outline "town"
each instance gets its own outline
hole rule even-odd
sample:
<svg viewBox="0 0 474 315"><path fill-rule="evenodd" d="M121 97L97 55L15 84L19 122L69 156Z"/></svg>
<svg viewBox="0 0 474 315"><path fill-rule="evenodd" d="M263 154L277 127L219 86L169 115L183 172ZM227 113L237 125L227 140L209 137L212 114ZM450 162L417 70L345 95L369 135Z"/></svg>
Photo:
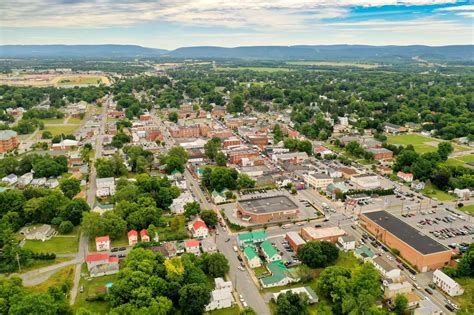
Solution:
<svg viewBox="0 0 474 315"><path fill-rule="evenodd" d="M24 287L24 292L47 295L48 307L78 314L473 314L474 140L471 131L454 131L456 116L446 127L436 120L435 108L423 108L419 119L415 109L408 109L404 100L438 93L426 87L431 80L447 80L442 84L457 86L457 94L472 98L472 77L443 78L437 74L415 78L422 81L417 97L401 91L416 75L399 83L395 74L386 89L398 89L399 96L377 96L402 105L389 114L365 112L358 103L374 102L375 97L356 84L346 83L346 76L364 82L364 75L341 70L322 75L296 69L291 83L285 72L268 72L238 68L216 71L216 62L157 64L145 74L101 72L102 83L72 79L85 74L65 71L76 86L0 86L0 271L8 276L0 278L0 298L12 294L13 286ZM11 306L10 314L35 306L35 299ZM415 111L415 119L394 118ZM370 84L378 85L376 73ZM438 108L438 115L450 109Z"/></svg>

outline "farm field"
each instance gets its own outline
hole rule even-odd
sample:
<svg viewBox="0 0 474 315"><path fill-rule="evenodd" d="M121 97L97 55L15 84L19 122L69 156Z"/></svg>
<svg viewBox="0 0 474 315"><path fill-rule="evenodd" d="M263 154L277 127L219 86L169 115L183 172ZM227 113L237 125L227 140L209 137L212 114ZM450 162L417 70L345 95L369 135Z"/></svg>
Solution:
<svg viewBox="0 0 474 315"><path fill-rule="evenodd" d="M271 67L218 67L214 69L217 71L241 71L248 70L260 72L276 72L280 71L287 72L291 70L287 68Z"/></svg>
<svg viewBox="0 0 474 315"><path fill-rule="evenodd" d="M421 154L429 152L433 152L437 150L437 144L443 141L435 138L430 138L426 137L416 134L406 134L402 135L389 136L387 139L387 143L397 145L402 145L406 146L412 144L415 150L415 151ZM468 148L456 145L453 144L454 151L458 152L470 150Z"/></svg>
<svg viewBox="0 0 474 315"><path fill-rule="evenodd" d="M353 67L367 69L371 69L379 67L379 65L375 64L359 63L345 62L341 62L319 61L289 61L291 62L287 62L287 64L291 65L295 65L320 66L343 67Z"/></svg>

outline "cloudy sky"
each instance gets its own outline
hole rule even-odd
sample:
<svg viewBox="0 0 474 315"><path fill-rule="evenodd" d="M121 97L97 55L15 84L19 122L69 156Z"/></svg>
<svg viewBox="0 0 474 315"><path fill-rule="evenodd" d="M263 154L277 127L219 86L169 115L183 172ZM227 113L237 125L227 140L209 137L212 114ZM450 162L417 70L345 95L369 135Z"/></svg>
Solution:
<svg viewBox="0 0 474 315"><path fill-rule="evenodd" d="M187 46L212 45L229 47L249 45L341 44L368 44L379 45L398 44L402 45L415 44L440 45L455 44L474 44L474 1L436 0L188 0L95 0L0 0L0 44L100 44L104 43L127 44L136 44L150 47L170 49Z"/></svg>

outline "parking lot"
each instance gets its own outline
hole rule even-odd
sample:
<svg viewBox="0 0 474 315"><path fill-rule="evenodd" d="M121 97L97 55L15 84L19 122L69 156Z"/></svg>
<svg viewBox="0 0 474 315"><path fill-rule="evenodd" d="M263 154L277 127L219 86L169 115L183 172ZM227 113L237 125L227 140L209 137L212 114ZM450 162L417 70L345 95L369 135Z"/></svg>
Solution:
<svg viewBox="0 0 474 315"><path fill-rule="evenodd" d="M298 258L296 257L296 253L284 238L284 236L279 236L277 237L271 238L269 241L277 248L280 253L282 257L282 260L285 264L293 266L299 264L300 262Z"/></svg>

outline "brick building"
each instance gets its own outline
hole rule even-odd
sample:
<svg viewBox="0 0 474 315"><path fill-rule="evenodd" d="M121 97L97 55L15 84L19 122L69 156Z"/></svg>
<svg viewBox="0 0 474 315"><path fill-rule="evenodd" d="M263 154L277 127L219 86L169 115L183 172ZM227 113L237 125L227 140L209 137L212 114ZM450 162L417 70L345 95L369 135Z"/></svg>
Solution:
<svg viewBox="0 0 474 315"><path fill-rule="evenodd" d="M372 149L368 149L367 151L372 153L374 157L374 160L378 160L389 159L393 158L393 152L387 149L383 148L370 148Z"/></svg>
<svg viewBox="0 0 474 315"><path fill-rule="evenodd" d="M230 147L230 146L234 146L239 145L241 144L241 140L239 138L235 137L231 137L223 141L223 148L226 149Z"/></svg>
<svg viewBox="0 0 474 315"><path fill-rule="evenodd" d="M19 144L18 133L12 130L3 130L1 131L0 132L0 153L4 153L13 150L18 147Z"/></svg>
<svg viewBox="0 0 474 315"><path fill-rule="evenodd" d="M255 150L247 149L245 150L232 151L228 152L228 159L229 163L234 164L240 164L243 158L254 159L258 158L259 156L259 152Z"/></svg>
<svg viewBox="0 0 474 315"><path fill-rule="evenodd" d="M452 253L448 248L399 219L385 211L374 211L376 212L365 213L360 216L361 224L377 238L391 248L395 248L399 250L401 256L422 272L438 269L448 265L451 259Z"/></svg>
<svg viewBox="0 0 474 315"><path fill-rule="evenodd" d="M251 135L247 137L250 144L258 146L261 150L262 149L269 144L268 143L269 140L267 135Z"/></svg>
<svg viewBox="0 0 474 315"><path fill-rule="evenodd" d="M273 221L282 221L291 220L297 218L299 213L299 208L291 199L286 196L280 195L282 196L274 196L258 198L255 199L241 200L237 203L237 212L242 218L242 220L248 221L254 223L265 223Z"/></svg>
<svg viewBox="0 0 474 315"><path fill-rule="evenodd" d="M306 227L302 228L300 233L303 239L307 241L326 241L336 243L341 236L345 235L345 231L338 227L315 228L313 227Z"/></svg>

